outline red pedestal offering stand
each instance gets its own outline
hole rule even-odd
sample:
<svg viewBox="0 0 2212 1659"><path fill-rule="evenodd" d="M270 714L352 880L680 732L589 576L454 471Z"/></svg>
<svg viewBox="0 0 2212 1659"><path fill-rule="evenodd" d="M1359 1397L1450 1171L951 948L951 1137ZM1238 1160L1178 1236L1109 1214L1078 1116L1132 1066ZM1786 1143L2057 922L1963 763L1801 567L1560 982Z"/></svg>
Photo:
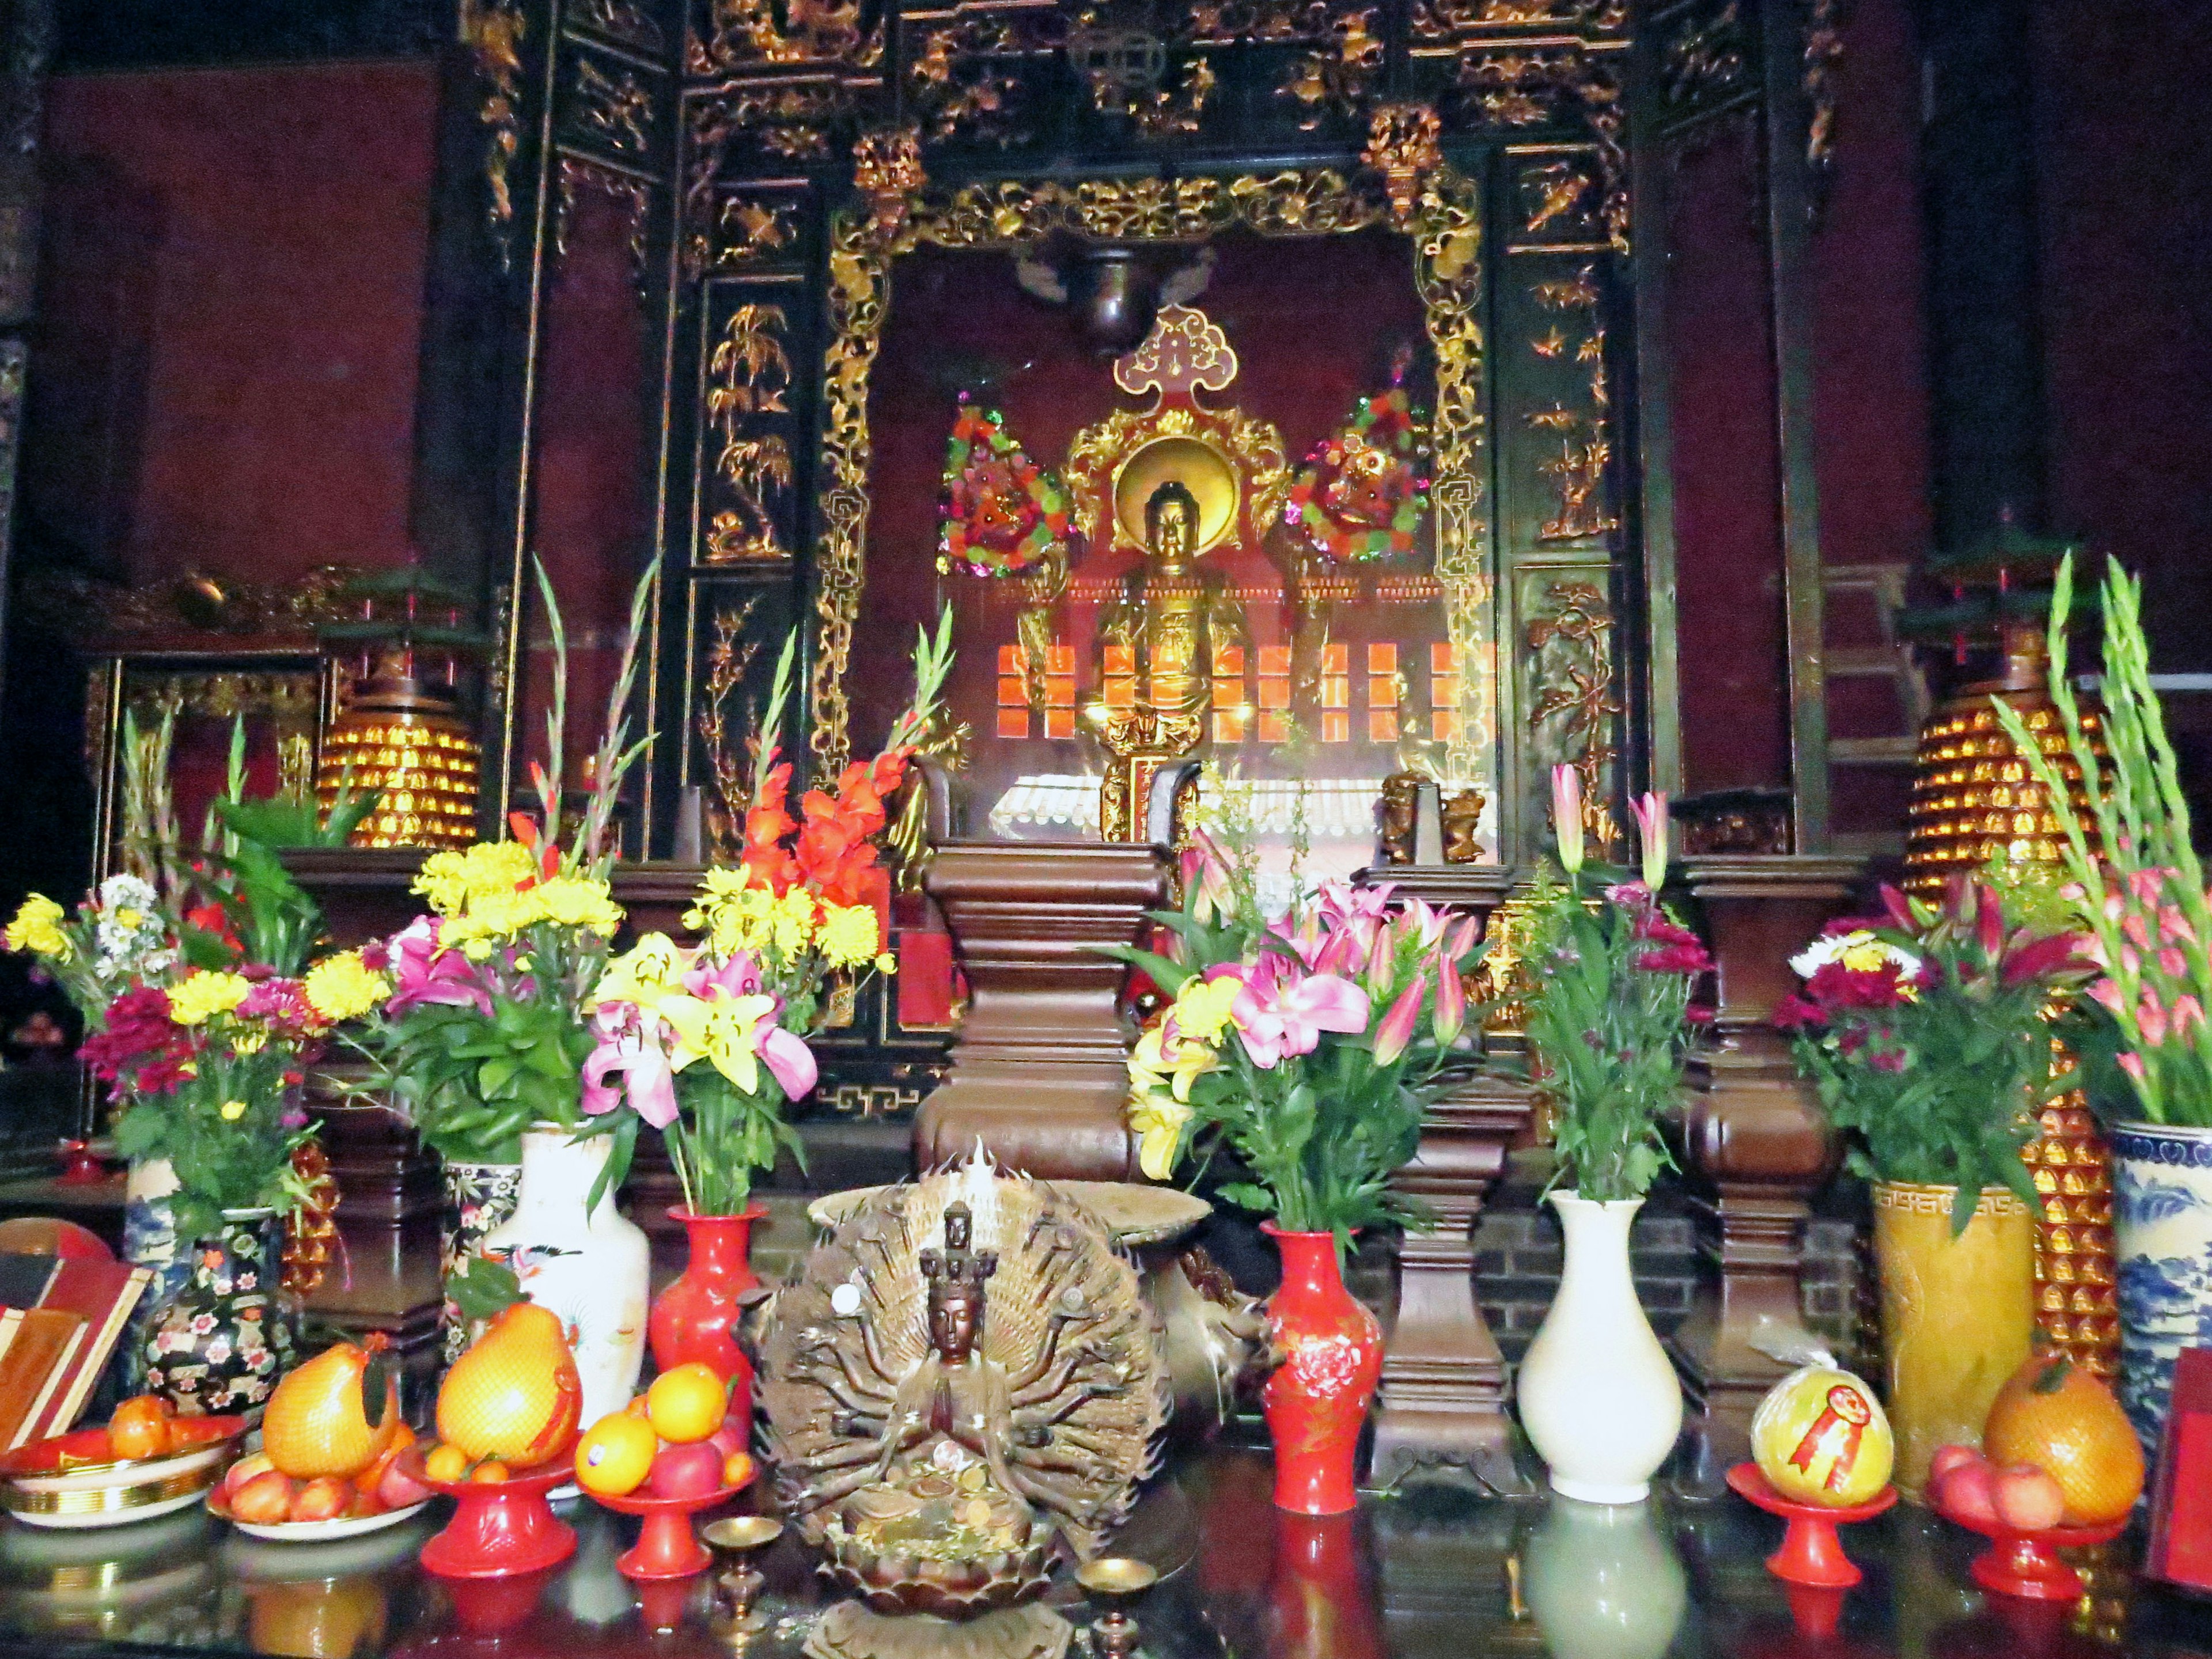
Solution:
<svg viewBox="0 0 2212 1659"><path fill-rule="evenodd" d="M592 1493L593 1500L614 1512L643 1517L639 1540L617 1559L617 1571L633 1580L651 1581L685 1577L707 1569L713 1557L696 1538L692 1523L694 1516L726 1502L742 1489L726 1486L712 1493L688 1498L659 1498L637 1493L621 1495Z"/></svg>
<svg viewBox="0 0 2212 1659"><path fill-rule="evenodd" d="M1841 1507L1794 1503L1778 1493L1754 1462L1733 1465L1726 1476L1730 1487L1756 1507L1784 1519L1788 1524L1782 1547L1765 1562L1768 1570L1789 1583L1826 1589L1844 1589L1860 1583L1863 1574L1842 1550L1838 1526L1870 1520L1893 1506L1898 1495L1894 1487L1886 1486L1874 1498L1858 1505Z"/></svg>
<svg viewBox="0 0 2212 1659"><path fill-rule="evenodd" d="M550 1491L574 1478L570 1460L565 1455L498 1482L444 1483L428 1478L419 1449L410 1448L400 1455L407 1474L432 1490L455 1499L458 1508L446 1528L424 1545L420 1558L424 1569L441 1577L484 1579L532 1572L564 1562L577 1547L574 1532L555 1516L546 1498Z"/></svg>
<svg viewBox="0 0 2212 1659"><path fill-rule="evenodd" d="M2057 1554L2057 1549L2087 1547L2109 1542L2126 1528L2126 1518L2094 1526L2065 1527L2027 1533L2002 1524L1975 1521L1939 1506L1935 1511L1944 1519L1992 1540L1991 1547L1975 1559L1969 1571L1976 1583L1993 1594L2039 1601L2074 1601L2084 1593L2085 1585L2079 1574Z"/></svg>

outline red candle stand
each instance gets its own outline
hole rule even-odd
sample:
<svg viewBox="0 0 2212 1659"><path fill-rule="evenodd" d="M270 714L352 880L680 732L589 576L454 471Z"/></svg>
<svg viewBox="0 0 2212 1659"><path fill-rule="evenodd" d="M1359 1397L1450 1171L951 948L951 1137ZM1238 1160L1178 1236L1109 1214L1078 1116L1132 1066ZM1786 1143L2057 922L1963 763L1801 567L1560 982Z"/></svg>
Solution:
<svg viewBox="0 0 2212 1659"><path fill-rule="evenodd" d="M1841 1589L1858 1583L1863 1576L1842 1549L1838 1526L1870 1520L1888 1510L1898 1500L1896 1488L1887 1485L1868 1502L1847 1507L1800 1504L1787 1498L1777 1491L1755 1463L1747 1462L1731 1467L1726 1478L1730 1487L1754 1506L1785 1520L1788 1528L1781 1547L1765 1562L1768 1570L1789 1583Z"/></svg>
<svg viewBox="0 0 2212 1659"><path fill-rule="evenodd" d="M658 1498L640 1492L623 1495L592 1493L595 1502L617 1513L643 1517L638 1542L617 1559L617 1570L633 1580L650 1581L684 1577L707 1569L713 1559L694 1534L693 1516L726 1502L742 1488L727 1485L711 1493L684 1498Z"/></svg>
<svg viewBox="0 0 2212 1659"><path fill-rule="evenodd" d="M567 1455L496 1482L441 1482L427 1476L420 1447L410 1447L399 1458L406 1474L432 1490L455 1499L457 1510L445 1528L424 1545L420 1558L426 1571L449 1578L484 1578L532 1572L567 1560L577 1547L574 1531L554 1516L546 1495L574 1477L571 1462Z"/></svg>

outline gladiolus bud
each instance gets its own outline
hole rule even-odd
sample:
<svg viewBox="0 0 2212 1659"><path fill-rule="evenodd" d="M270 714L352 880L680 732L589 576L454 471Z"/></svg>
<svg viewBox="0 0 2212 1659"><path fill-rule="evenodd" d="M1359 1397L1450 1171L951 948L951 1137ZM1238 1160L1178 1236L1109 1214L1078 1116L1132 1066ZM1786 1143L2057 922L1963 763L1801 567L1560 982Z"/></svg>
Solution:
<svg viewBox="0 0 2212 1659"><path fill-rule="evenodd" d="M1577 769L1569 763L1554 764L1552 773L1553 811L1558 854L1562 867L1571 874L1578 872L1584 860L1582 780Z"/></svg>
<svg viewBox="0 0 2212 1659"><path fill-rule="evenodd" d="M1398 1060L1410 1043L1427 989L1427 974L1425 969L1391 1006L1376 1030L1374 1040L1375 1061L1378 1066L1388 1066Z"/></svg>
<svg viewBox="0 0 2212 1659"><path fill-rule="evenodd" d="M1467 1001L1464 982L1453 958L1448 956L1439 957L1439 975L1431 1028L1439 1048L1448 1048L1457 1039L1466 1024Z"/></svg>
<svg viewBox="0 0 2212 1659"><path fill-rule="evenodd" d="M1663 792L1646 792L1631 804L1638 824L1641 846L1641 872L1644 884L1655 896L1663 888L1668 860L1669 818L1668 798Z"/></svg>

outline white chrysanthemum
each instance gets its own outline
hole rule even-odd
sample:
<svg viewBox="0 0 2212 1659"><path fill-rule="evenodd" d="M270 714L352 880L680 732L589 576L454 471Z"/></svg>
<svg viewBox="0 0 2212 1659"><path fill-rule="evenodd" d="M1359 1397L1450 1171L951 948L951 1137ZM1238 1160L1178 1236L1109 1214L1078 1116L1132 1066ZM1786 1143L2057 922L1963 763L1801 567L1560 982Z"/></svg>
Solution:
<svg viewBox="0 0 2212 1659"><path fill-rule="evenodd" d="M1838 962L1852 971L1875 971L1893 964L1905 978L1917 974L1921 965L1919 958L1910 951L1877 939L1869 930L1857 930L1847 933L1822 936L1790 960L1790 965L1801 978L1809 980L1821 967Z"/></svg>

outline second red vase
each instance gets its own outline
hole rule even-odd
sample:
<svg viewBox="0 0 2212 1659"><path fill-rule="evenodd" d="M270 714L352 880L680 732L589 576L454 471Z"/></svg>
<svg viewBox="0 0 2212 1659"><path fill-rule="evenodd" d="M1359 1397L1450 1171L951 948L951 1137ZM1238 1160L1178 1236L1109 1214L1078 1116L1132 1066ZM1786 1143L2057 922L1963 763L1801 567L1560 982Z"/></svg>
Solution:
<svg viewBox="0 0 2212 1659"><path fill-rule="evenodd" d="M1354 1474L1359 1437L1378 1382L1382 1361L1382 1336L1377 1321L1344 1286L1332 1232L1288 1232L1266 1222L1261 1230L1276 1240L1283 1264L1283 1282L1269 1304L1272 1341L1286 1357L1266 1385L1262 1402L1275 1454L1274 1503L1280 1509L1304 1515L1333 1515L1352 1510L1357 1503Z"/></svg>
<svg viewBox="0 0 2212 1659"><path fill-rule="evenodd" d="M679 1207L667 1212L687 1229L690 1255L684 1273L653 1299L649 1317L649 1340L656 1368L664 1372L683 1364L702 1361L726 1381L737 1379L731 1395L731 1413L749 1418L753 1370L738 1340L738 1324L744 1310L738 1298L759 1284L748 1261L752 1225L768 1214L766 1208L755 1203L740 1214L701 1216Z"/></svg>

